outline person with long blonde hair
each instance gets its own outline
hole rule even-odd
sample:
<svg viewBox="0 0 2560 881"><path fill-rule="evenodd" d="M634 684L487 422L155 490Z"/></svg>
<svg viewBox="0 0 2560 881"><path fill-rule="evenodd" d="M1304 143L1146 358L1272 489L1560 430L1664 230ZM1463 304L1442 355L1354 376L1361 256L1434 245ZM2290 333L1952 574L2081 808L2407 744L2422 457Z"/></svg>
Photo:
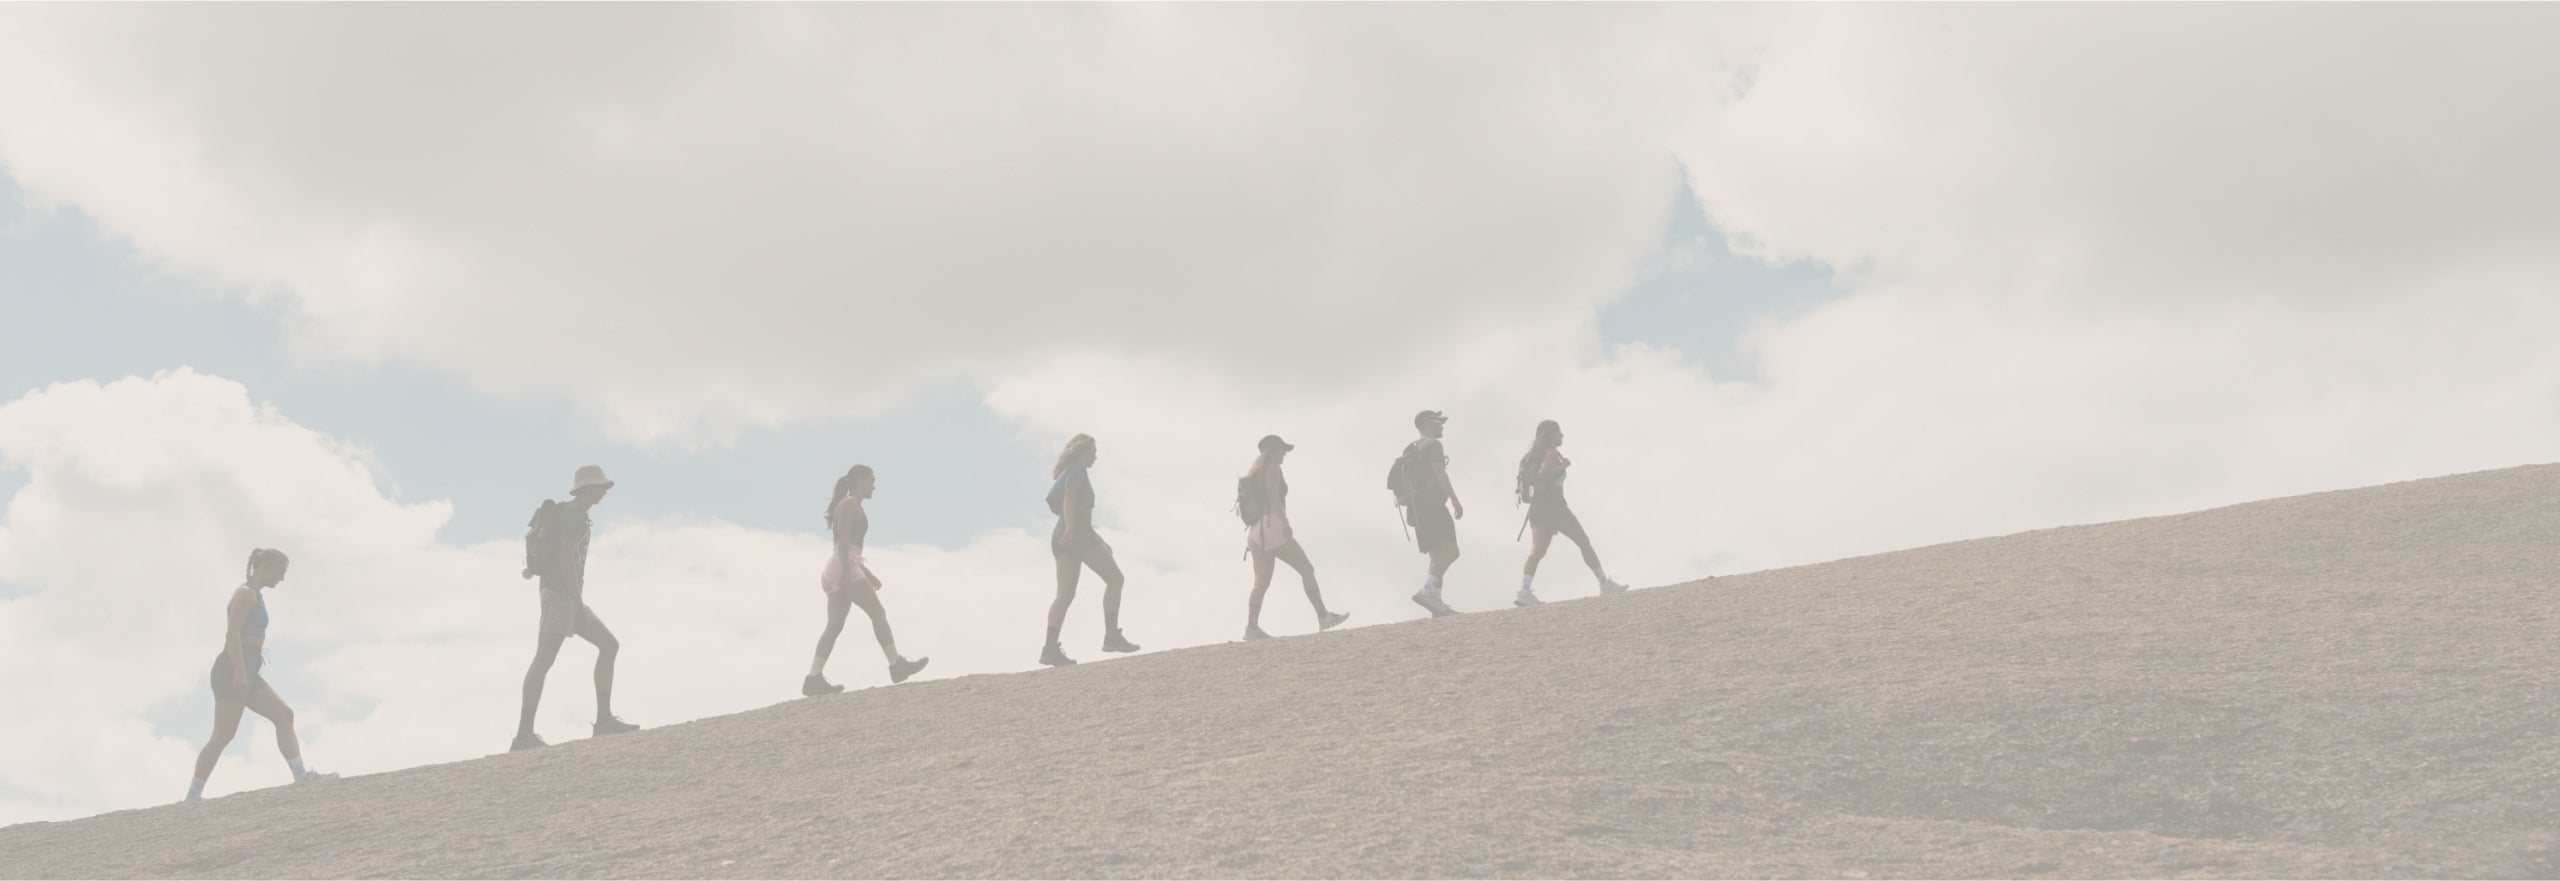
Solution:
<svg viewBox="0 0 2560 881"><path fill-rule="evenodd" d="M1239 481L1239 512L1248 523L1246 546L1254 564L1254 583L1248 602L1247 640L1268 639L1258 622L1263 600L1275 573L1275 562L1286 562L1300 574L1303 589L1316 614L1320 632L1344 623L1349 613L1328 611L1321 595L1312 563L1294 536L1287 517L1286 498L1288 490L1281 464L1293 446L1274 434L1260 439L1256 458Z"/></svg>
<svg viewBox="0 0 2560 881"><path fill-rule="evenodd" d="M1617 593L1627 588L1608 576L1580 521L1568 506L1563 493L1563 482L1571 463L1559 452L1565 436L1556 420L1544 420L1536 427L1532 446L1520 462L1515 492L1528 506L1528 524L1533 530L1532 546L1524 566L1520 590L1514 605L1524 607L1540 603L1532 589L1536 570L1555 536L1562 534L1579 546L1583 560L1596 577L1601 593Z"/></svg>
<svg viewBox="0 0 2560 881"><path fill-rule="evenodd" d="M875 493L877 476L870 466L857 464L836 481L825 517L833 538L833 551L820 579L828 601L828 616L801 691L806 696L840 693L845 687L827 681L822 672L853 607L859 605L867 614L887 663L891 684L901 683L928 665L930 658L908 659L900 655L878 594L883 584L862 559L869 522L863 502Z"/></svg>
<svg viewBox="0 0 2560 881"><path fill-rule="evenodd" d="M1104 579L1105 652L1125 653L1139 651L1139 646L1127 640L1118 623L1124 579L1110 545L1099 536L1092 523L1095 497L1088 470L1098 459L1098 445L1091 435L1077 434L1065 445L1052 472L1053 485L1046 499L1051 510L1059 516L1051 541L1055 565L1057 592L1048 616L1046 642L1039 662L1049 666L1064 666L1077 663L1065 655L1059 641L1065 618L1083 569L1090 568Z"/></svg>

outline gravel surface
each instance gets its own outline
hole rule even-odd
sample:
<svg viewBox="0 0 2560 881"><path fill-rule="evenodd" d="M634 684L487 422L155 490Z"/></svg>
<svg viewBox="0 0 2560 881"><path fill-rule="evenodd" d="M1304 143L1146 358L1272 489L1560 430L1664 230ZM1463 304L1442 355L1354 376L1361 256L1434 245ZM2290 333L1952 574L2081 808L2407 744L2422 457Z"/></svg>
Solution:
<svg viewBox="0 0 2560 881"><path fill-rule="evenodd" d="M1513 610L1184 650L1033 673L968 677L850 693L544 750L0 831L0 875L15 877L1662 877L1667 876L2560 877L2560 612L2560 466L2531 466L2110 524L2054 529Z"/></svg>

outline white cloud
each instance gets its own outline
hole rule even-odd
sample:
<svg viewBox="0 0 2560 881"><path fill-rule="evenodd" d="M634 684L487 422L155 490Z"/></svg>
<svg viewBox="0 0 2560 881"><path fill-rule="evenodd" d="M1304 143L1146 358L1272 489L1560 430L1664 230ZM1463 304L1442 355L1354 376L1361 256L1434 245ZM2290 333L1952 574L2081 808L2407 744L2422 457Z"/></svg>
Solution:
<svg viewBox="0 0 2560 881"><path fill-rule="evenodd" d="M1673 9L1411 9L1331 7L739 7L711 9L14 10L0 26L0 161L32 197L81 209L158 261L291 303L303 346L335 358L403 360L460 375L487 392L561 396L594 406L617 437L691 437L856 412L934 371L990 373L1086 345L1176 356L1264 387L1336 388L1419 358L1404 341L1421 320L1493 325L1543 303L1607 297L1657 229L1673 182L1676 120L1714 87L1692 17ZM1322 366L1266 370L1312 349L1338 353Z"/></svg>

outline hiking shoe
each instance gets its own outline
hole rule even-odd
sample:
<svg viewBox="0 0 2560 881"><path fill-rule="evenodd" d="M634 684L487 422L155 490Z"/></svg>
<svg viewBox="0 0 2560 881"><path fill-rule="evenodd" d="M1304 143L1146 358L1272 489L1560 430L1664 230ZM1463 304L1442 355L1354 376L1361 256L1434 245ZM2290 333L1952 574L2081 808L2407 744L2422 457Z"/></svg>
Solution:
<svg viewBox="0 0 2560 881"><path fill-rule="evenodd" d="M1139 646L1126 640L1120 631L1115 629L1108 634L1102 645L1102 650L1106 652L1123 653L1129 653L1139 651Z"/></svg>
<svg viewBox="0 0 2560 881"><path fill-rule="evenodd" d="M295 783L306 783L318 781L335 780L339 778L339 774L332 772L308 771Z"/></svg>
<svg viewBox="0 0 2560 881"><path fill-rule="evenodd" d="M528 732L517 735L511 744L510 751L522 751L549 746L546 742L535 734Z"/></svg>
<svg viewBox="0 0 2560 881"><path fill-rule="evenodd" d="M1041 664L1053 667L1060 667L1073 665L1078 662L1064 655L1062 648L1053 642L1045 647L1040 659Z"/></svg>
<svg viewBox="0 0 2560 881"><path fill-rule="evenodd" d="M1515 607L1527 607L1542 604L1540 600L1532 592L1524 590L1517 595L1514 602Z"/></svg>
<svg viewBox="0 0 2560 881"><path fill-rule="evenodd" d="M1244 639L1247 641L1255 641L1272 638L1256 625L1249 625L1245 632Z"/></svg>
<svg viewBox="0 0 2560 881"><path fill-rule="evenodd" d="M820 674L805 676L801 694L805 696L817 696L844 692L844 685L830 683Z"/></svg>
<svg viewBox="0 0 2560 881"><path fill-rule="evenodd" d="M1432 617L1442 617L1456 614L1455 610L1446 605L1436 592L1422 591L1412 596L1412 600L1423 607L1431 613Z"/></svg>
<svg viewBox="0 0 2560 881"><path fill-rule="evenodd" d="M1628 586L1619 582L1604 579L1601 583L1599 588L1601 593L1606 594L1620 593L1629 590Z"/></svg>
<svg viewBox="0 0 2560 881"><path fill-rule="evenodd" d="M632 732L641 729L638 725L621 720L619 718L608 715L594 724L594 735L599 736Z"/></svg>
<svg viewBox="0 0 2560 881"><path fill-rule="evenodd" d="M902 659L890 665L889 670L893 684L901 683L923 669L929 664L930 657L913 659Z"/></svg>
<svg viewBox="0 0 2560 881"><path fill-rule="evenodd" d="M1328 630L1345 622L1351 616L1346 612L1332 612L1321 617L1319 623L1319 631Z"/></svg>

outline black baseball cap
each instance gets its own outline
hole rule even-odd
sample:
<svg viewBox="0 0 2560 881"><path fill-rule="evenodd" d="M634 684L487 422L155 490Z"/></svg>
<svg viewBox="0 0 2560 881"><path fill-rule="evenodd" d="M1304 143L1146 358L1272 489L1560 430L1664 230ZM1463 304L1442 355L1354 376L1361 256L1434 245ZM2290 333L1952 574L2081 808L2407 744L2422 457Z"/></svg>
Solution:
<svg viewBox="0 0 2560 881"><path fill-rule="evenodd" d="M1417 413L1413 421L1417 428L1427 422L1446 422L1449 418L1440 411L1426 409Z"/></svg>

